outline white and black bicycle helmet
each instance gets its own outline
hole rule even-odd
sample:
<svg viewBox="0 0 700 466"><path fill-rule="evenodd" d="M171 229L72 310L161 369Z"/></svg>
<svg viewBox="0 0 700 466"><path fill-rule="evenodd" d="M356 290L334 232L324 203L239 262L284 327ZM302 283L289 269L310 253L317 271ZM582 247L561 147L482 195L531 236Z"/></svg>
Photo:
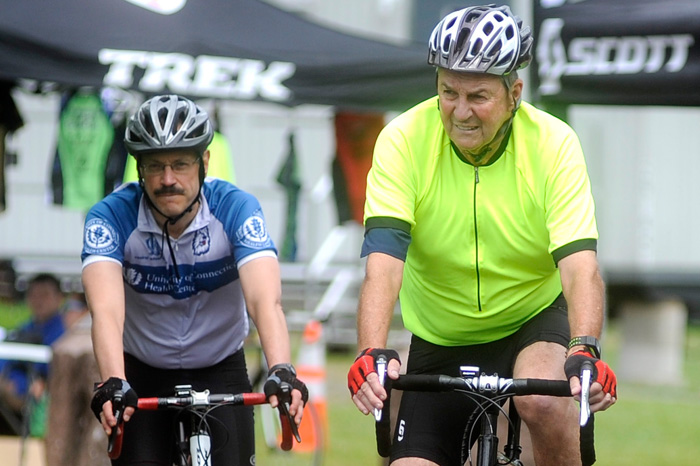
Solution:
<svg viewBox="0 0 700 466"><path fill-rule="evenodd" d="M428 63L440 67L455 71L485 73L503 76L528 65L532 58L532 51L533 38L530 28L522 26L522 20L513 14L508 6L487 5L470 7L448 14L434 28L429 41Z"/></svg>
<svg viewBox="0 0 700 466"><path fill-rule="evenodd" d="M191 149L202 155L212 140L214 131L208 115L205 111L189 99L175 95L159 95L151 98L142 104L135 114L130 119L126 127L124 142L127 149L134 156L144 153L183 149Z"/></svg>

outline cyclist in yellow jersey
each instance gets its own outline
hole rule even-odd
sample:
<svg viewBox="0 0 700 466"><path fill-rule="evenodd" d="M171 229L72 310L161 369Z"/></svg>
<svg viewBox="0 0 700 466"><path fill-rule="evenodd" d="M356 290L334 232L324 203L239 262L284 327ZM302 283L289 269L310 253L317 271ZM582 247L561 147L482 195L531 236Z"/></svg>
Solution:
<svg viewBox="0 0 700 466"><path fill-rule="evenodd" d="M437 96L423 102L389 122L378 138L368 179L363 256L368 257L358 310L358 345L361 350L347 377L354 404L365 414L380 406L386 395L373 368L377 354L390 354L389 376L396 379L401 364L396 351L385 348L394 305L399 299L405 327L413 333L407 364L408 373L442 373L458 375L459 364L479 365L484 372L503 376L569 380L574 397L581 393L579 375L584 360L596 366L590 397L592 411L603 411L616 402L616 377L601 359L599 341L604 319L604 286L596 259L597 230L589 179L578 138L570 126L521 100L523 84L516 71L531 62L532 35L507 6L474 6L449 14L436 26L430 39L428 63L436 67ZM457 465L467 415L453 413L474 408L462 396L405 392L403 397L391 454L392 465L428 464ZM532 435L536 465L581 464L576 404L569 398L525 397L515 402Z"/></svg>

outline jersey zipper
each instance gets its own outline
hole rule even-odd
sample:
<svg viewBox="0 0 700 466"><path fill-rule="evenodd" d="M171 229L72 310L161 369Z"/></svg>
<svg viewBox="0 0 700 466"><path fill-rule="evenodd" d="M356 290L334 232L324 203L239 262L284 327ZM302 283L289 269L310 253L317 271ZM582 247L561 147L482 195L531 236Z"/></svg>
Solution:
<svg viewBox="0 0 700 466"><path fill-rule="evenodd" d="M475 251L475 266L477 285L477 297L478 309L480 313L482 310L482 306L480 296L480 285L479 254L478 239L477 216L477 204L476 200L477 194L477 186L479 183L479 174L478 167L474 166L475 174L473 197L473 205L474 227Z"/></svg>

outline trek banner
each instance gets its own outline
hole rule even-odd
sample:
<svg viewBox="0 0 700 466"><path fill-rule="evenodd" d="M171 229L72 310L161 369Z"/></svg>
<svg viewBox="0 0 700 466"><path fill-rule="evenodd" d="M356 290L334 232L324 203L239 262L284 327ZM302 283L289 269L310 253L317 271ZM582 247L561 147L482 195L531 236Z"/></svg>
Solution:
<svg viewBox="0 0 700 466"><path fill-rule="evenodd" d="M700 106L700 4L699 0L533 0L535 45L534 60L530 68L535 100L543 103L564 104L666 105L671 106Z"/></svg>
<svg viewBox="0 0 700 466"><path fill-rule="evenodd" d="M73 88L85 87L127 89L147 95L175 93L191 97L266 102L290 106L304 104L331 105L348 109L404 110L435 94L434 71L427 64L426 43L409 43L401 46L339 32L258 0L64 0L58 1L22 0L2 9L0 16L0 79L8 81L30 80Z"/></svg>

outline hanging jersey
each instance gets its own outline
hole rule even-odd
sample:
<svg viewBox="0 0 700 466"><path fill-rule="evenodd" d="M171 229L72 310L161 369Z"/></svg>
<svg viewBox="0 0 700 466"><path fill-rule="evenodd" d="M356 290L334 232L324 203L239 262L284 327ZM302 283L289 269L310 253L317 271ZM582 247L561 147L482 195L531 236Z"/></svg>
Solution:
<svg viewBox="0 0 700 466"><path fill-rule="evenodd" d="M222 180L208 178L202 187L201 205L195 218L179 238L170 240L176 257L177 274L162 233L142 195L142 190L137 183L126 184L92 208L86 218L82 256L83 267L100 260L116 261L122 265L126 299L126 316L124 330L124 350L149 365L162 368L200 368L216 364L242 347L248 332L248 320L238 273L240 265L261 256L276 256L275 247L268 233L260 205L253 196Z"/></svg>
<svg viewBox="0 0 700 466"><path fill-rule="evenodd" d="M114 129L103 107L100 97L95 94L76 93L67 103L60 116L58 139L58 154L62 176L63 198L63 206L86 211L93 205L104 197L104 173L107 160L114 138Z"/></svg>
<svg viewBox="0 0 700 466"><path fill-rule="evenodd" d="M401 311L405 326L416 335L432 343L447 346L479 344L507 337L556 299L562 290L556 262L569 253L584 249L595 249L598 236L594 213L594 205L583 155L576 135L567 124L523 102L513 121L511 136L503 154L489 165L474 167L457 156L442 125L436 98L431 98L391 121L378 137L372 168L369 173L365 220L367 230L397 219L410 230L411 242L408 248L400 297Z"/></svg>

